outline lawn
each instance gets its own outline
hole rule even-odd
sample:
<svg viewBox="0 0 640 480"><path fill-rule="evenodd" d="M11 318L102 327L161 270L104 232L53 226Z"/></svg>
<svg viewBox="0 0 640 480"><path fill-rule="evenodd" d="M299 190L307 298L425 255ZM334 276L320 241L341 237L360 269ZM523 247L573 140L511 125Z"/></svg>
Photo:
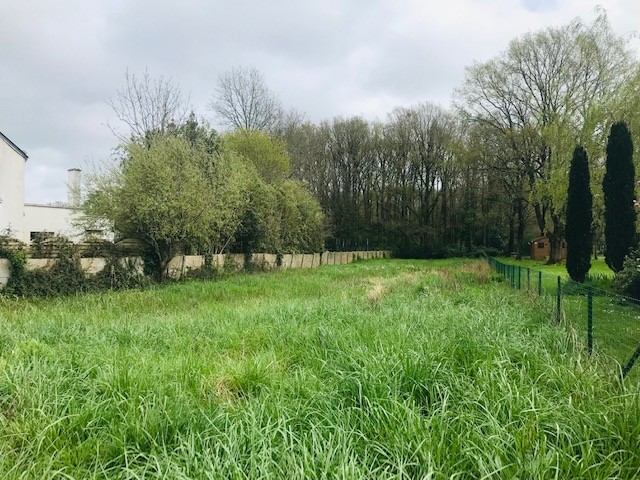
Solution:
<svg viewBox="0 0 640 480"><path fill-rule="evenodd" d="M591 260L592 266L590 272L593 282L587 280L586 285L591 285L594 294L592 302L593 342L594 348L609 355L622 365L626 365L640 344L640 305L631 299L616 295L604 279L613 279L613 273L601 258L597 260ZM571 323L580 339L586 343L587 339L587 315L588 309L587 300L583 287L570 281L564 264L546 265L544 261L525 259L518 261L512 258L499 258L502 263L520 266L520 285L522 289L528 290L536 294L538 289L537 282L541 281L542 288L547 294L556 297L558 277L561 277L563 319ZM639 377L640 362L633 373L635 379ZM538 278L538 272L543 274Z"/></svg>
<svg viewBox="0 0 640 480"><path fill-rule="evenodd" d="M149 290L89 295L55 300L0 300L0 478L493 478L636 478L640 473L640 388L635 381L620 382L607 356L587 356L563 329L549 322L554 299L523 294L502 283L490 283L485 262L376 260L316 269L236 276L220 281L173 284Z"/></svg>
<svg viewBox="0 0 640 480"><path fill-rule="evenodd" d="M551 275L558 275L568 279L568 274L564 262L551 265L547 265L546 260L539 261L528 258L524 258L519 261L512 257L499 257L498 260L504 263L509 263L542 271ZM597 259L591 258L591 267L588 273L593 276L601 276L613 278L614 273L605 262L604 257L601 256Z"/></svg>

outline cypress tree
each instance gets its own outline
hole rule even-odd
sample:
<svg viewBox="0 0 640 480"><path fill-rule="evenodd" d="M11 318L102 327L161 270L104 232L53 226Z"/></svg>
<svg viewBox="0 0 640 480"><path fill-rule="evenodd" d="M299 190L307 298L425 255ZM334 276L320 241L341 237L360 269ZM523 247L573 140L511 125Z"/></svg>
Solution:
<svg viewBox="0 0 640 480"><path fill-rule="evenodd" d="M610 268L616 272L620 271L625 257L636 242L635 226L636 214L633 203L634 197L634 186L635 172L632 158L633 152L633 146L630 132L624 122L616 122L611 128L606 149L606 171L603 181L603 186L605 213L605 261Z"/></svg>
<svg viewBox="0 0 640 480"><path fill-rule="evenodd" d="M566 233L567 251L566 268L572 280L583 283L591 266L590 261L592 245L591 227L592 221L592 196L590 188L590 176L586 150L581 146L577 146L574 150L570 168L566 216Z"/></svg>

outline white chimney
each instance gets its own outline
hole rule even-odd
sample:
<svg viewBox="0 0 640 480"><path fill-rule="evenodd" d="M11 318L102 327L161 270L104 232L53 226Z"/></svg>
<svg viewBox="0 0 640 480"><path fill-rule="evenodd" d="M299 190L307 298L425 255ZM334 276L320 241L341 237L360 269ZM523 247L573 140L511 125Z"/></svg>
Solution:
<svg viewBox="0 0 640 480"><path fill-rule="evenodd" d="M68 170L68 180L67 184L68 190L68 204L73 207L79 207L81 203L81 169L77 168L72 168Z"/></svg>

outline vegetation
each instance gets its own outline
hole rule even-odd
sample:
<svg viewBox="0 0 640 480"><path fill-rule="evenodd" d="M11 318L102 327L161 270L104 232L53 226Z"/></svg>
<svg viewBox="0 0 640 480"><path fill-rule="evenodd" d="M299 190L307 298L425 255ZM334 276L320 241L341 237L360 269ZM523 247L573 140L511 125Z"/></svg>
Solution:
<svg viewBox="0 0 640 480"><path fill-rule="evenodd" d="M566 267L571 279L580 283L584 282L591 266L590 261L592 249L592 196L590 188L590 177L586 151L578 145L574 151L569 174L569 181L567 197L566 230L567 252Z"/></svg>
<svg viewBox="0 0 640 480"><path fill-rule="evenodd" d="M604 353L615 359L626 369L633 367L634 352L640 352L640 328L638 324L639 304L630 297L617 294L613 290L622 277L620 272L613 277L612 271L601 261L596 262L596 273L592 273L586 278L584 283L578 283L567 278L567 271L556 265L541 265L539 269L529 261L521 262L506 259L498 261L505 266L497 265L497 271L504 275L511 286L536 297L542 295L560 302L553 307L557 318L557 305L560 304L560 320L570 326L569 330L584 342L585 346L589 346L589 320L591 320L591 348L600 354ZM640 377L637 367L630 371L636 380Z"/></svg>
<svg viewBox="0 0 640 480"><path fill-rule="evenodd" d="M463 255L482 249L495 249L522 259L530 237L548 235L551 243L550 263L560 261L566 231L568 171L574 145L581 145L590 158L590 186L593 193L593 244L596 252L602 252L605 238L603 181L606 169L597 159L604 157L610 125L622 120L633 127L640 125L637 102L640 80L640 69L628 39L614 33L603 9L598 9L591 24L577 19L566 25L542 29L513 39L506 48L491 59L468 66L463 84L455 90L456 106L451 111L428 103L393 109L384 121L369 121L360 117L327 119L319 123L306 122L295 110L286 111L259 71L250 67L236 67L219 76L209 103L218 123L230 129L219 138L210 128L191 130L188 136L184 124L199 124L184 114L188 107L180 91L169 80L127 75L127 84L111 104L131 134L122 141L125 146L131 139L148 146L155 135L175 135L190 141L190 148L200 148L192 141L203 134L212 140L213 156L234 153L245 164L241 189L244 206L231 212L229 229L220 235L216 248L250 251L268 244L272 251L295 251L308 248L308 240L285 241L281 235L288 227L281 223L292 205L275 205L292 190L309 191L326 216L327 221L310 220L303 228L314 243L337 249L345 245L367 245L371 248L392 248L397 257L441 257ZM197 242L188 241L189 248L203 250Z"/></svg>
<svg viewBox="0 0 640 480"><path fill-rule="evenodd" d="M581 348L568 341L564 331L550 324L546 301L529 300L506 286L489 282L485 263L370 261L337 267L233 277L220 282L176 284L157 289L63 299L55 302L3 300L0 306L0 475L6 477L188 477L213 478L278 476L373 478L377 477L448 478L453 475L543 478L551 470L561 478L634 478L639 473L640 392L636 383L621 383L605 357L586 358Z"/></svg>
<svg viewBox="0 0 640 480"><path fill-rule="evenodd" d="M225 252L232 245L241 248L241 253L259 250L279 253L321 251L324 235L324 217L317 203L297 181L286 179L290 159L281 143L260 132L242 132L226 136L221 143L216 134L205 125L199 125L193 116L185 124L172 126L166 133L148 133L144 139L134 139L122 147L121 162L93 178L83 209L85 223L108 225L114 229L118 238L132 238L142 241L146 248L145 263L159 279L165 274L167 264L172 257L180 253L200 252L206 255Z"/></svg>
<svg viewBox="0 0 640 480"><path fill-rule="evenodd" d="M637 124L638 111L629 107L639 88L638 66L627 39L614 34L603 11L599 11L596 19L588 24L577 19L568 25L543 29L514 39L505 50L490 60L468 66L464 83L456 90L457 108L451 112L426 102L409 108L395 108L384 121L371 122L359 117L330 119L317 124L308 123L288 128L281 134L287 142L295 175L306 182L330 219L333 237L328 242L345 240L393 247L397 256L435 257L468 252L479 246L498 249L521 258L525 252L528 238L547 234L551 242L551 262L559 262L565 231L569 163L574 146L580 143L593 160L604 156L608 126L621 118ZM595 246L603 246L602 202L601 187L604 170L602 163L592 162L591 188L594 193Z"/></svg>
<svg viewBox="0 0 640 480"><path fill-rule="evenodd" d="M616 272L622 269L624 259L636 244L636 215L634 204L635 170L633 160L633 145L630 132L624 122L616 122L611 128L607 144L606 171L603 182L603 187L605 211L605 259L610 268Z"/></svg>
<svg viewBox="0 0 640 480"><path fill-rule="evenodd" d="M9 261L10 276L1 293L5 297L52 297L108 290L118 290L146 286L150 281L140 272L134 259L128 259L121 249L112 244L101 244L97 255L104 258L105 264L103 269L96 274L87 275L81 266L81 252L79 247L64 238L49 239L45 245L36 241L29 251L29 255L44 259L49 265L43 268L27 269L27 251L23 246L17 247L11 244L6 237L0 237L0 257Z"/></svg>
<svg viewBox="0 0 640 480"><path fill-rule="evenodd" d="M640 249L636 248L629 253L624 259L622 269L616 273L613 286L619 293L630 296L637 300L640 300Z"/></svg>

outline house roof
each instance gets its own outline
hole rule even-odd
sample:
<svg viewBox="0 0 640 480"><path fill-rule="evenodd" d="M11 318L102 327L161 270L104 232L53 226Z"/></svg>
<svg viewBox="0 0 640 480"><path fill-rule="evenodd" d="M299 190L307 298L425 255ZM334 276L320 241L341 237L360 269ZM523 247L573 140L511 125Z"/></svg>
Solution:
<svg viewBox="0 0 640 480"><path fill-rule="evenodd" d="M0 132L0 139L4 140L9 146L26 160L28 159L28 155L21 149L10 140L10 139Z"/></svg>

